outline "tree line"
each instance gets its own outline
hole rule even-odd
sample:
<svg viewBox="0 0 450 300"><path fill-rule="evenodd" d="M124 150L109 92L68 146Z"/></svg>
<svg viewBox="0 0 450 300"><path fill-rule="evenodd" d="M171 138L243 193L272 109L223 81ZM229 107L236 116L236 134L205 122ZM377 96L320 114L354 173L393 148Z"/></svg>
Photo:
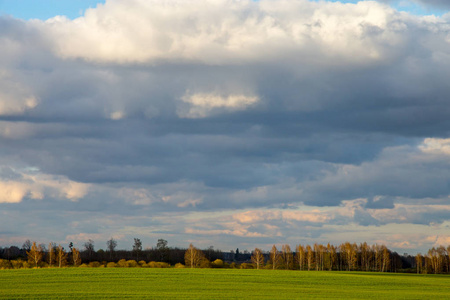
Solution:
<svg viewBox="0 0 450 300"><path fill-rule="evenodd" d="M207 249L201 250L191 245L186 249L169 247L167 241L163 239L158 240L156 247L143 250L141 239L135 238L131 250L117 250L117 241L112 238L106 242L106 251L102 249L96 251L94 241L88 240L82 249L74 248L73 243L69 243L68 249L54 243L46 245L27 240L21 248L14 246L6 248L0 248L0 268L61 267L71 266L104 267L168 267L172 266L194 268L237 268L276 269L318 271L363 271L386 272L413 272L431 274L450 273L450 246L446 248L442 246L430 249L425 255L419 253L414 257L406 254L402 255L391 251L384 245L370 245L365 242L359 244L346 242L336 246L330 244L298 245L292 250L289 244L282 245L279 250L275 244L269 252L256 248L251 252L245 251L240 254L239 250L227 252L216 250L211 246Z"/></svg>

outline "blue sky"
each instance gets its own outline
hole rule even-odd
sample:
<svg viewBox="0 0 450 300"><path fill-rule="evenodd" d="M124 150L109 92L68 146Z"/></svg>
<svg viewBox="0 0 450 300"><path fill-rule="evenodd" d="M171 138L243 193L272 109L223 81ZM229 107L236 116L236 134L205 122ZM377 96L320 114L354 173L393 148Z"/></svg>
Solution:
<svg viewBox="0 0 450 300"><path fill-rule="evenodd" d="M8 14L18 18L24 19L26 20L35 18L44 20L57 15L63 15L71 19L81 16L86 9L95 7L99 3L103 3L106 1L96 0L14 0L0 0L0 12L4 14ZM428 15L433 14L439 16L447 11L438 7L421 4L411 1L399 0L401 1L390 1L392 6L401 11L406 11L418 15ZM357 0L342 0L341 3L357 3ZM334 0L330 2L339 2Z"/></svg>
<svg viewBox="0 0 450 300"><path fill-rule="evenodd" d="M96 7L97 3L104 3L104 1L96 0L0 0L0 12L11 15L17 18L26 19L26 20L35 18L40 19L47 19L59 15L64 15L72 19L80 16L87 8Z"/></svg>

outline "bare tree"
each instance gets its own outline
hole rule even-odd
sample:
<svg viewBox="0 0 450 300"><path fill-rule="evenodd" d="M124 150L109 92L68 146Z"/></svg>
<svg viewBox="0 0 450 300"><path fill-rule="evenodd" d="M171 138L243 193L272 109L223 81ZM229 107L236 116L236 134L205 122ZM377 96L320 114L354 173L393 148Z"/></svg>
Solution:
<svg viewBox="0 0 450 300"><path fill-rule="evenodd" d="M311 270L312 264L314 261L314 253L310 245L307 245L306 248L306 257L308 269L309 272Z"/></svg>
<svg viewBox="0 0 450 300"><path fill-rule="evenodd" d="M33 242L31 247L29 251L27 251L28 260L29 262L34 264L36 268L41 260L42 260L44 254L42 249L41 245L36 245L36 242Z"/></svg>
<svg viewBox="0 0 450 300"><path fill-rule="evenodd" d="M382 255L383 259L382 268L382 272L386 272L390 270L390 264L391 260L390 257L390 253L387 247L383 246L383 250Z"/></svg>
<svg viewBox="0 0 450 300"><path fill-rule="evenodd" d="M57 262L59 267L60 268L66 265L67 263L67 254L63 247L60 245L58 245L56 255Z"/></svg>
<svg viewBox="0 0 450 300"><path fill-rule="evenodd" d="M158 239L158 241L156 247L157 250L159 254L159 260L162 262L164 262L167 258L169 254L168 242L164 239Z"/></svg>
<svg viewBox="0 0 450 300"><path fill-rule="evenodd" d="M110 253L110 257L111 259L113 258L113 254L115 249L117 246L117 241L115 240L111 237L111 239L107 241L107 249L108 249Z"/></svg>
<svg viewBox="0 0 450 300"><path fill-rule="evenodd" d="M328 244L327 246L329 255L330 257L330 264L329 269L330 271L333 270L334 265L337 263L337 254L336 247L332 245Z"/></svg>
<svg viewBox="0 0 450 300"><path fill-rule="evenodd" d="M446 250L447 250L447 266L446 266L449 273L450 271L450 246L448 246Z"/></svg>
<svg viewBox="0 0 450 300"><path fill-rule="evenodd" d="M422 257L421 253L418 253L415 258L416 262L417 272L418 274L423 272L423 255Z"/></svg>
<svg viewBox="0 0 450 300"><path fill-rule="evenodd" d="M274 244L270 252L270 261L274 270L278 268L279 262L279 254L276 246Z"/></svg>
<svg viewBox="0 0 450 300"><path fill-rule="evenodd" d="M85 250L88 254L89 260L91 260L94 252L95 251L94 248L94 241L91 239L88 240L88 241L84 243Z"/></svg>
<svg viewBox="0 0 450 300"><path fill-rule="evenodd" d="M293 254L289 245L287 244L283 245L282 246L282 256L285 267L285 269L292 269L293 267Z"/></svg>
<svg viewBox="0 0 450 300"><path fill-rule="evenodd" d="M202 262L202 260L206 259L202 251L196 248L191 244L190 245L186 252L185 253L185 264L186 266L190 266L190 268L195 268L200 266Z"/></svg>
<svg viewBox="0 0 450 300"><path fill-rule="evenodd" d="M142 243L140 239L138 238L134 238L133 251L134 252L136 253L136 260L139 261L139 255L142 250Z"/></svg>
<svg viewBox="0 0 450 300"><path fill-rule="evenodd" d="M299 265L299 269L302 271L305 263L305 250L303 246L302 245L298 245L296 249L296 251L297 261Z"/></svg>
<svg viewBox="0 0 450 300"><path fill-rule="evenodd" d="M385 246L381 246L377 244L373 245L372 246L373 257L374 263L374 270L377 271L381 272L383 269L383 260L382 255L383 247Z"/></svg>
<svg viewBox="0 0 450 300"><path fill-rule="evenodd" d="M263 266L264 262L264 256L261 250L262 249L256 248L255 249L253 252L253 256L252 254L251 258L252 261L256 266L258 270L262 264Z"/></svg>
<svg viewBox="0 0 450 300"><path fill-rule="evenodd" d="M357 246L354 242L354 244L347 242L344 244L344 248L346 256L348 269L349 271L354 269L357 263Z"/></svg>
<svg viewBox="0 0 450 300"><path fill-rule="evenodd" d="M439 246L436 250L438 254L439 267L438 272L441 273L446 271L447 269L447 263L448 257L446 248L443 246Z"/></svg>
<svg viewBox="0 0 450 300"><path fill-rule="evenodd" d="M370 269L372 255L370 247L366 242L360 244L361 263L361 270L369 271Z"/></svg>
<svg viewBox="0 0 450 300"><path fill-rule="evenodd" d="M55 261L55 249L56 245L54 243L50 242L48 246L48 252L47 261L49 265L49 267L53 267L52 266Z"/></svg>
<svg viewBox="0 0 450 300"><path fill-rule="evenodd" d="M312 246L314 247L314 251L315 263L316 271L320 270L319 269L320 263L320 255L319 257L320 253L319 244L316 243Z"/></svg>
<svg viewBox="0 0 450 300"><path fill-rule="evenodd" d="M81 258L80 253L78 249L74 247L72 247L72 257L73 265L75 266L79 266L81 263Z"/></svg>
<svg viewBox="0 0 450 300"><path fill-rule="evenodd" d="M432 270L434 274L440 273L441 269L441 265L442 261L441 256L440 258L439 248L437 249L434 247L428 251L428 257L430 264Z"/></svg>
<svg viewBox="0 0 450 300"><path fill-rule="evenodd" d="M28 239L23 243L22 248L23 249L26 251L30 251L32 246L32 244L30 240Z"/></svg>

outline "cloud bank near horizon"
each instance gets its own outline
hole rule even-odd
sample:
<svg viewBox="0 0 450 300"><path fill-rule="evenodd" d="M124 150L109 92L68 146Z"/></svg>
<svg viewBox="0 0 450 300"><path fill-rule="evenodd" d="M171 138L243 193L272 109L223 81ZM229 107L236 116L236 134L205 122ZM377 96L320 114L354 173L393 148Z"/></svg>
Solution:
<svg viewBox="0 0 450 300"><path fill-rule="evenodd" d="M0 244L16 243L26 239L82 242L90 238L106 241L111 235L130 245L133 237L151 240L163 237L173 244L184 245L192 241L201 246L227 247L231 245L268 248L273 243L312 241L337 243L349 240L385 243L394 249L416 251L448 241L449 197L449 113L450 17L417 16L397 11L385 3L362 1L356 4L299 0L259 1L124 1L114 0L87 10L83 16L74 20L58 17L43 21L25 21L0 16L0 133Z"/></svg>

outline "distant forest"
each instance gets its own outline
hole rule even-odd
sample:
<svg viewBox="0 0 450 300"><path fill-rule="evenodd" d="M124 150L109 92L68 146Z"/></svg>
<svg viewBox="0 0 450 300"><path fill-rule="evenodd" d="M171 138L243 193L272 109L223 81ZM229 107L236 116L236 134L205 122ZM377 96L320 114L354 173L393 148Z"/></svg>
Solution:
<svg viewBox="0 0 450 300"><path fill-rule="evenodd" d="M356 244L347 242L337 246L316 244L312 245L297 245L295 249L286 244L279 249L274 245L270 251L266 251L256 248L250 253L246 250L242 252L238 250L226 252L211 247L201 250L191 245L187 248L169 247L167 241L163 239L158 240L156 247L142 250L142 241L136 237L131 250L117 250L117 241L112 238L106 243L106 250L100 249L96 251L94 241L90 240L85 243L83 249L75 248L71 242L67 248L53 243L46 245L27 240L21 247L13 246L0 248L0 269L63 267L136 267L159 268L170 267L211 268L272 269L300 270L315 271L346 271L401 272L428 274L450 273L450 246L446 248L442 246L430 249L425 255L419 254L413 256L406 254L401 255L390 250L384 245L369 245L365 243Z"/></svg>

